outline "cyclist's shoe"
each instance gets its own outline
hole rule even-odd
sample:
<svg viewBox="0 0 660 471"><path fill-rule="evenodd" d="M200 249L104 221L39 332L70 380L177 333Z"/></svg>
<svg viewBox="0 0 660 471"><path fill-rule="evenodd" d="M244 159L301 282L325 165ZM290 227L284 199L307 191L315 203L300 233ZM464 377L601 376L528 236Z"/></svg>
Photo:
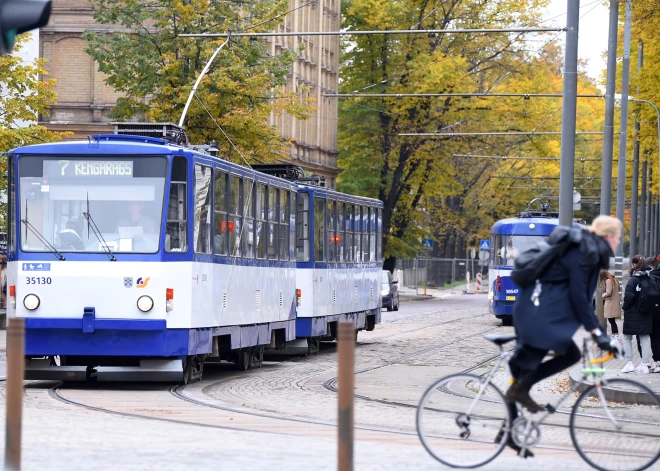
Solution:
<svg viewBox="0 0 660 471"><path fill-rule="evenodd" d="M506 392L505 397L507 400L518 403L533 413L544 411L545 409L534 401L529 394L529 387L515 381Z"/></svg>
<svg viewBox="0 0 660 471"><path fill-rule="evenodd" d="M535 456L529 449L526 449L524 455L520 455L521 448L515 443L510 435L505 446L507 446L514 450L520 456L524 458L530 458ZM495 443L499 443L501 439L504 432L503 430L500 430L498 434L495 439Z"/></svg>

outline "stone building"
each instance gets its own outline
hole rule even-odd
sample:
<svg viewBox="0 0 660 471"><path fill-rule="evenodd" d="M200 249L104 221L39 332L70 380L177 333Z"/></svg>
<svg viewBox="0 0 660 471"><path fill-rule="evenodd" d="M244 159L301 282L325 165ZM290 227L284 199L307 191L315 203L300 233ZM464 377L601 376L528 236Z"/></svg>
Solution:
<svg viewBox="0 0 660 471"><path fill-rule="evenodd" d="M50 117L40 117L40 123L55 131L72 131L76 140L97 133L113 133L109 114L120 94L104 83L104 74L97 70L97 65L85 51L86 43L80 36L86 30L107 31L107 26L94 24L93 11L88 0L53 0L49 25L41 30L39 37L40 55L48 60L46 67L51 77L57 79L58 103L52 107ZM292 160L316 175L326 176L327 185L333 187L339 171L337 164L337 98L324 98L324 93L336 93L338 88L339 36L279 36L268 38L271 54L277 54L285 49L297 51L302 41L305 45L289 76L285 91L295 91L303 84L309 87L309 95L316 98L318 110L307 120L298 120L287 114L270 117L270 124L278 128L283 138L295 140L289 151ZM290 12L275 32L316 31L339 31L340 0L321 0L305 6L310 0L289 0Z"/></svg>

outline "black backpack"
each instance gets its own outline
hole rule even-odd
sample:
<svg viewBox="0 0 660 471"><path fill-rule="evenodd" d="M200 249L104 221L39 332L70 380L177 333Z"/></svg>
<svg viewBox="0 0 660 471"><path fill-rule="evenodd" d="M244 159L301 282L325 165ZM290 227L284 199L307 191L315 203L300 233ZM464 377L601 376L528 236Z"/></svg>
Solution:
<svg viewBox="0 0 660 471"><path fill-rule="evenodd" d="M546 241L540 241L533 247L523 252L515 259L514 266L511 273L511 278L514 283L521 288L525 288L531 286L547 272L551 266L559 260L571 246L579 244L582 239L582 233L580 229L573 229L562 226L557 226L552 232Z"/></svg>
<svg viewBox="0 0 660 471"><path fill-rule="evenodd" d="M657 311L660 311L660 285L654 280L649 275L639 277L639 286L641 289L637 294L637 300L636 305L639 311L643 313L650 314Z"/></svg>

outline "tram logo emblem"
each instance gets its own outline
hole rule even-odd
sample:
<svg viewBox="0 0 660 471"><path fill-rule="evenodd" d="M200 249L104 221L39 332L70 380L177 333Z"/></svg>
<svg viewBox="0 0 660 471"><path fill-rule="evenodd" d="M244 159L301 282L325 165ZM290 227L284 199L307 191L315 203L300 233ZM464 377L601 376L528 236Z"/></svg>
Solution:
<svg viewBox="0 0 660 471"><path fill-rule="evenodd" d="M124 277L124 286L127 288L131 288L133 285L133 278L131 277Z"/></svg>
<svg viewBox="0 0 660 471"><path fill-rule="evenodd" d="M147 286L150 279L149 277L148 277L144 279L140 277L140 278L137 279L136 286L138 288L144 288Z"/></svg>

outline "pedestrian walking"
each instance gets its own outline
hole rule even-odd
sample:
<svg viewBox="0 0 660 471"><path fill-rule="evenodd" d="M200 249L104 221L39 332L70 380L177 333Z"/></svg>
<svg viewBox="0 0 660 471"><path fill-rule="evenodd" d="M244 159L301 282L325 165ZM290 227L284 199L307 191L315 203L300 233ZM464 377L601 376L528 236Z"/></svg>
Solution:
<svg viewBox="0 0 660 471"><path fill-rule="evenodd" d="M652 353L653 363L649 369L654 373L660 373L660 308L653 310L652 315L651 347ZM650 273L650 277L656 284L660 286L660 254L651 263L653 269Z"/></svg>
<svg viewBox="0 0 660 471"><path fill-rule="evenodd" d="M621 371L623 373L629 373L633 371L637 374L648 374L651 348L650 337L652 330L652 312L656 309L655 305L660 307L660 286L651 281L649 267L642 256L636 255L631 261L630 277L625 290L623 305L624 317L623 331L624 349L625 356L628 361ZM636 368L633 363L632 338L637 335L641 345L641 362Z"/></svg>
<svg viewBox="0 0 660 471"><path fill-rule="evenodd" d="M610 324L612 338L619 339L619 332L616 320L621 317L621 310L619 292L619 283L617 279L606 270L601 270L600 275L600 287L603 291L604 309L604 316Z"/></svg>

